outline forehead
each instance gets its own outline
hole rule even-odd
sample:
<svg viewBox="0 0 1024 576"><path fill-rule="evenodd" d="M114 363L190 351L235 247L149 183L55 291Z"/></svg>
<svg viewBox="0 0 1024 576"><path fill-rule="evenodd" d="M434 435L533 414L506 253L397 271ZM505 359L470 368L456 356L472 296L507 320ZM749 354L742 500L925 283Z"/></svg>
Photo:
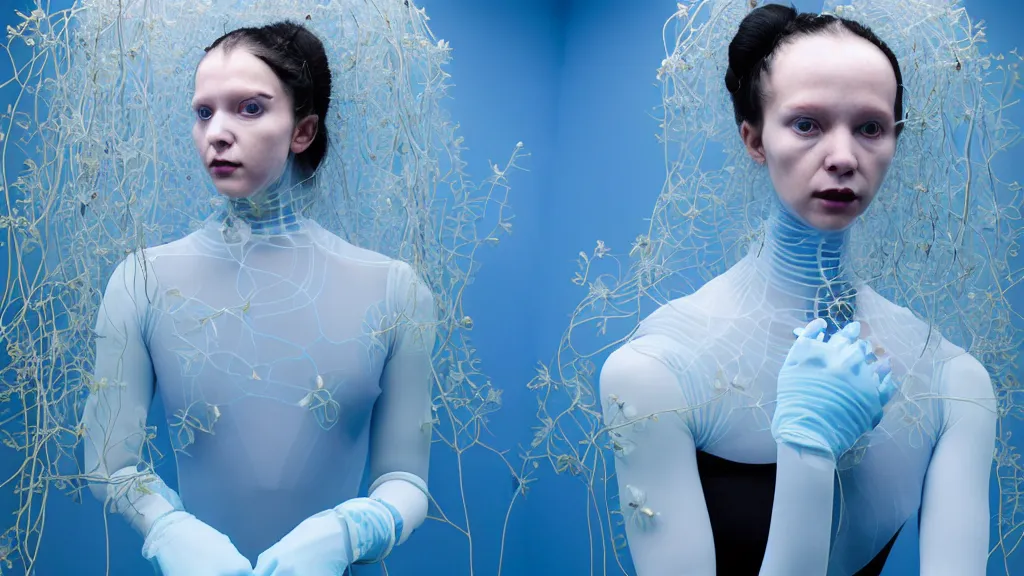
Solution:
<svg viewBox="0 0 1024 576"><path fill-rule="evenodd" d="M270 67L243 46L237 46L228 50L218 47L204 56L197 68L195 78L195 87L196 97L211 97L222 92L263 92L275 97L283 92L283 85Z"/></svg>
<svg viewBox="0 0 1024 576"><path fill-rule="evenodd" d="M863 38L847 33L828 33L802 37L780 48L773 61L767 84L769 88L769 105L774 104L779 106L798 105L860 107L877 107L892 114L896 95L896 78L891 63L881 50Z"/></svg>

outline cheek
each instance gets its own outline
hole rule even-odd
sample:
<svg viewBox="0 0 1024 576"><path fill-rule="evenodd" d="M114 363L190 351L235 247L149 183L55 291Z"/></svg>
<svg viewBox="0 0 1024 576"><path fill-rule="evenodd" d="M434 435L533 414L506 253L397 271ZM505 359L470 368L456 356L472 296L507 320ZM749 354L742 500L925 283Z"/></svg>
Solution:
<svg viewBox="0 0 1024 576"><path fill-rule="evenodd" d="M292 133L293 125L291 114L280 111L276 111L271 115L264 117L265 122L263 123L262 130L278 139L284 138L289 140Z"/></svg>
<svg viewBox="0 0 1024 576"><path fill-rule="evenodd" d="M895 151L895 143L883 147L878 150L873 163L874 173L872 176L878 186L885 178L893 162Z"/></svg>
<svg viewBox="0 0 1024 576"><path fill-rule="evenodd" d="M293 129L290 118L272 118L268 117L261 128L259 136L260 147L264 154L268 154L274 156L286 156L290 151Z"/></svg>
<svg viewBox="0 0 1024 576"><path fill-rule="evenodd" d="M762 142L765 155L769 166L785 170L793 170L800 163L806 160L808 150L804 142L799 139L787 129L775 127L770 130L766 130Z"/></svg>
<svg viewBox="0 0 1024 576"><path fill-rule="evenodd" d="M202 143L204 139L204 135L202 129L198 124L194 124L192 130L192 134L193 142L198 152L202 152Z"/></svg>
<svg viewBox="0 0 1024 576"><path fill-rule="evenodd" d="M776 188L777 193L784 198L798 193L801 185L806 183L814 172L814 160L807 150L798 143L784 137L765 142L765 154L771 179Z"/></svg>

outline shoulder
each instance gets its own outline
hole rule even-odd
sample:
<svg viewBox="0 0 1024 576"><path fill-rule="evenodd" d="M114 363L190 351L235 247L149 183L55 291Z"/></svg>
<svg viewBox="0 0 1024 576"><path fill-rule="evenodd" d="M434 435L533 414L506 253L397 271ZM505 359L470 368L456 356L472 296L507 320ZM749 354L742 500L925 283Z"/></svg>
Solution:
<svg viewBox="0 0 1024 576"><path fill-rule="evenodd" d="M146 279L152 274L152 265L148 249L141 249L130 252L114 267L107 282L107 294L111 296L123 293L130 294L135 294L146 286Z"/></svg>
<svg viewBox="0 0 1024 576"><path fill-rule="evenodd" d="M744 300L742 290L738 290L733 268L706 282L692 293L665 302L641 322L639 333L652 333L663 332L686 340L695 339L706 341L709 335L710 324L724 327L743 313L740 309L739 303Z"/></svg>
<svg viewBox="0 0 1024 576"><path fill-rule="evenodd" d="M143 258L146 262L151 264L154 259L164 256L177 256L198 253L200 250L199 246L209 246L209 237L210 231L205 227L190 233L180 238L160 244L139 249L132 253L134 256Z"/></svg>
<svg viewBox="0 0 1024 576"><path fill-rule="evenodd" d="M715 298L707 285L695 293L666 302L640 322L635 337L660 336L668 338L684 345L696 339L705 337L709 319L714 318L723 298Z"/></svg>
<svg viewBox="0 0 1024 576"><path fill-rule="evenodd" d="M170 256L187 255L196 251L195 246L198 232L193 232L181 238L161 244L138 248L127 253L114 269L113 276L129 278L151 274L154 270L154 263L159 257Z"/></svg>
<svg viewBox="0 0 1024 576"><path fill-rule="evenodd" d="M690 377L693 363L686 359L691 353L679 346L671 339L661 335L647 335L628 341L612 352L602 366L599 377L599 389L603 401L610 397L629 398L632 404L652 410L668 405L681 405L684 399L684 388L683 375Z"/></svg>
<svg viewBox="0 0 1024 576"><path fill-rule="evenodd" d="M980 361L964 349L945 338L938 328L929 324L907 308L893 303L869 288L864 288L858 296L858 308L863 313L872 329L880 339L889 341L889 348L901 351L905 354L924 359L934 364L936 382L943 394L972 393L972 397L993 396L993 385L988 371Z"/></svg>
<svg viewBox="0 0 1024 576"><path fill-rule="evenodd" d="M692 375L698 363L712 362L717 354L714 344L732 324L730 314L736 313L721 310L723 301L729 301L709 283L695 293L666 302L640 322L628 345L632 349L649 357L653 360L668 367L674 373Z"/></svg>
<svg viewBox="0 0 1024 576"><path fill-rule="evenodd" d="M944 365L955 359L968 355L966 351L949 340L943 335L939 327L931 324L906 307L900 306L883 297L869 287L860 287L857 298L858 317L866 328L865 336L874 343L881 344L889 354L918 373L934 373L933 369ZM961 359L957 362L967 362Z"/></svg>
<svg viewBox="0 0 1024 576"><path fill-rule="evenodd" d="M980 361L970 354L963 353L948 360L943 367L940 378L942 388L954 404L960 399L987 404L995 399L995 390L990 374Z"/></svg>
<svg viewBox="0 0 1024 576"><path fill-rule="evenodd" d="M317 225L311 232L315 238L315 242L339 262L346 266L367 271L376 270L378 274L386 274L387 282L387 292L392 293L396 290L415 285L423 284L420 277L411 265L404 261L373 250L355 245L335 234Z"/></svg>
<svg viewBox="0 0 1024 576"><path fill-rule="evenodd" d="M965 352L942 361L937 371L935 389L940 400L941 412L938 434L940 440L952 431L959 431L957 435L976 438L980 440L995 435L998 416L998 408L994 384L988 371L980 361L970 354Z"/></svg>
<svg viewBox="0 0 1024 576"><path fill-rule="evenodd" d="M356 245L339 236L315 223L310 222L309 233L315 243L335 257L349 261L355 264L386 267L396 260L376 251Z"/></svg>
<svg viewBox="0 0 1024 576"><path fill-rule="evenodd" d="M114 267L107 281L106 290L108 297L128 294L137 300L136 305L141 307L148 298L141 298L144 292L150 300L156 295L159 277L157 262L162 258L194 255L200 253L200 242L196 241L203 232L202 229L178 239L158 245L138 248L129 252ZM164 266L163 273L168 270Z"/></svg>
<svg viewBox="0 0 1024 576"><path fill-rule="evenodd" d="M394 267L400 261L376 251L354 245L340 238L335 237L335 248L334 253L359 263L371 266L377 266Z"/></svg>
<svg viewBox="0 0 1024 576"><path fill-rule="evenodd" d="M679 372L661 359L656 352L671 344L665 341L659 342L657 337L646 337L628 342L613 352L601 368L597 387L598 400L605 425L612 426L638 419L645 422L648 416L656 423L659 416L665 416L662 422L670 425L656 428L669 435L662 437L678 440L677 433L684 432L691 438L700 437L700 418L694 418L693 411L701 404L690 384L693 375L689 372ZM644 426L647 433L654 431Z"/></svg>
<svg viewBox="0 0 1024 576"><path fill-rule="evenodd" d="M419 325L432 326L436 323L438 312L435 305L434 295L427 284L414 269L411 265L403 261L389 258L385 262L387 273L385 293L385 301L390 313Z"/></svg>
<svg viewBox="0 0 1024 576"><path fill-rule="evenodd" d="M907 308L899 305L885 298L868 285L858 286L857 299L857 308L860 313L870 318L886 318L891 319L893 323L900 325L906 325L915 329L928 328L927 323Z"/></svg>
<svg viewBox="0 0 1024 576"><path fill-rule="evenodd" d="M976 358L966 353L944 362L940 374L940 393L942 410L940 417L937 441L933 461L938 453L956 453L953 463L946 457L938 460L959 469L971 469L970 461L974 461L980 470L988 471L994 443L998 435L998 405L992 380L988 372ZM972 457L988 454L981 462ZM972 458L965 458L965 454L971 454Z"/></svg>
<svg viewBox="0 0 1024 576"><path fill-rule="evenodd" d="M652 377L659 378L670 372L666 364L659 359L656 351L663 348L669 344L657 336L646 336L625 343L611 353L601 368L600 379L602 387L607 386L621 386L626 382L640 382L649 381Z"/></svg>
<svg viewBox="0 0 1024 576"><path fill-rule="evenodd" d="M433 300L429 287L420 274L408 263L373 250L357 246L316 224L311 230L314 242L349 273L359 276L383 290L385 300L392 309L406 310L413 305L423 310L425 314Z"/></svg>
<svg viewBox="0 0 1024 576"><path fill-rule="evenodd" d="M608 357L602 372L602 381L606 375L610 383L622 376L637 386L670 381L675 388L691 388L693 383L701 380L703 367L714 360L713 348L707 344L719 337L714 331L726 323L713 321L723 318L721 303L730 299L720 297L724 284L718 276L692 294L666 302L641 321L631 338Z"/></svg>
<svg viewBox="0 0 1024 576"><path fill-rule="evenodd" d="M388 292L399 296L400 300L404 301L410 298L421 300L431 298L430 288L422 276L409 263L399 260L389 259L387 263L388 267Z"/></svg>

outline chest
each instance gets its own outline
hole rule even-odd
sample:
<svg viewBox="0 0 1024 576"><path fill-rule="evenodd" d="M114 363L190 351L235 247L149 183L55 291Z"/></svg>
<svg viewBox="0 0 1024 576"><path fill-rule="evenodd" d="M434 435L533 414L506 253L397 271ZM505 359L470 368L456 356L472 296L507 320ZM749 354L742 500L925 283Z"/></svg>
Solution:
<svg viewBox="0 0 1024 576"><path fill-rule="evenodd" d="M386 277L377 270L363 271L337 264L328 256L312 249L264 254L237 260L197 256L186 262L166 262L158 268L160 281L147 318L149 344L160 395L172 427L195 430L178 436L194 441L198 431L213 433L218 423L230 421L246 429L265 428L267 415L272 414L277 433L290 426L299 430L311 425L328 431L341 424L359 434L380 392L379 380L390 348L391 332L387 330Z"/></svg>

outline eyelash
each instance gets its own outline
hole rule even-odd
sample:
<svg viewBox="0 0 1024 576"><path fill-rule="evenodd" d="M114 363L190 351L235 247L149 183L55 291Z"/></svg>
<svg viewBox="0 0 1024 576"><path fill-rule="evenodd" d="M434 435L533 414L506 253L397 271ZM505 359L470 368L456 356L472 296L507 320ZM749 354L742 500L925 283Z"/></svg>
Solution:
<svg viewBox="0 0 1024 576"><path fill-rule="evenodd" d="M247 100L242 103L239 108L243 115L251 118L259 116L263 111L262 107L256 100ZM205 106L200 106L196 108L195 113L200 121L208 121L212 115L205 118L203 116L203 111L209 111L209 108ZM244 111L249 105L254 105L258 107L258 111L246 114Z"/></svg>
<svg viewBox="0 0 1024 576"><path fill-rule="evenodd" d="M877 138L884 134L884 130L882 124L876 121L871 121L861 126L861 129L869 125L874 125L878 127L878 132L872 135L865 134L866 137L871 138ZM817 122L809 118L800 117L793 121L791 124L795 131L797 123L806 122L814 123L814 128L818 128ZM802 132L797 129L797 134L804 136L809 135L809 132Z"/></svg>
<svg viewBox="0 0 1024 576"><path fill-rule="evenodd" d="M250 105L254 105L258 107L258 111L253 113L249 114L249 116L255 116L261 114L263 110L262 106L254 100L250 100L243 103L241 109L244 110Z"/></svg>

